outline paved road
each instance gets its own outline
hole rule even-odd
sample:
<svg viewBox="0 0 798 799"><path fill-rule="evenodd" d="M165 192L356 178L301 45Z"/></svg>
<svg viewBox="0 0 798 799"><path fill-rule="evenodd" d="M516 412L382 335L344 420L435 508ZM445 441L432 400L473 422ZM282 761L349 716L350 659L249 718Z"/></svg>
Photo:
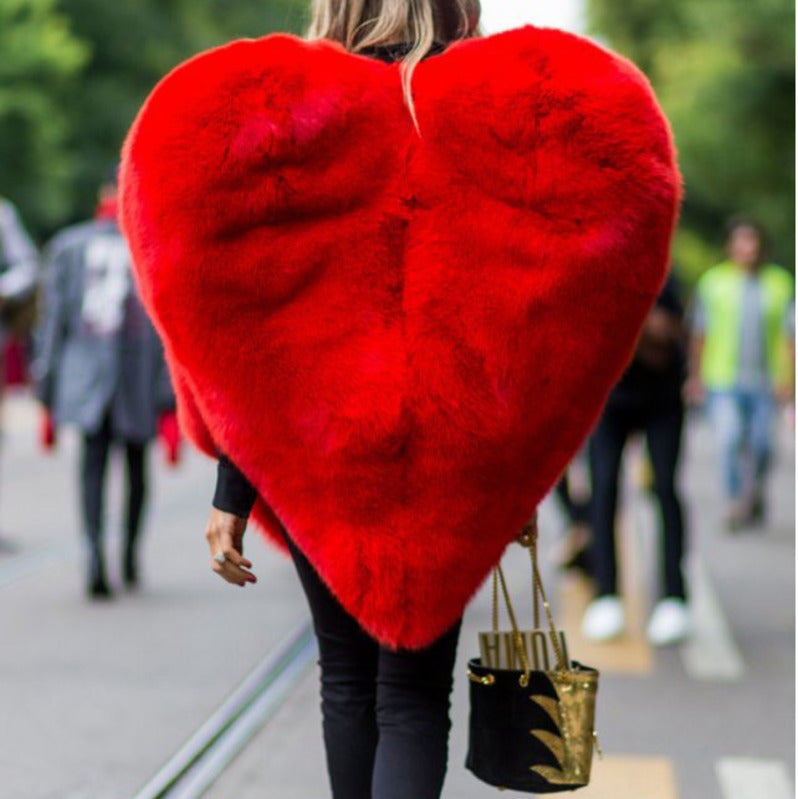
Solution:
<svg viewBox="0 0 798 799"><path fill-rule="evenodd" d="M0 554L0 708L0 798L9 799L129 799L211 713L257 662L306 616L303 601L289 564L252 536L251 557L259 566L260 585L241 589L224 584L208 570L203 530L214 475L211 464L198 456L190 457L178 473L164 469L156 452L151 452L155 486L152 509L147 523L143 590L137 595L120 594L112 603L92 604L84 599L75 498L76 440L66 435L54 457L44 458L35 451L35 420L26 402L10 402L0 470L0 524L4 545ZM121 500L120 463L114 463L109 500L109 534L118 533ZM111 558L112 578L118 582L116 558Z"/></svg>
<svg viewBox="0 0 798 799"><path fill-rule="evenodd" d="M8 403L0 469L0 634L0 799L130 799L220 704L252 668L305 618L305 608L290 565L253 536L248 553L257 565L260 585L241 590L224 585L207 570L203 527L213 475L212 466L195 455L177 472L166 471L153 451L155 492L147 527L144 590L98 606L83 600L75 500L76 441L66 435L57 454L46 460L35 451L35 413L23 396ZM587 597L584 584L559 578L547 557L544 577L570 635L573 656L603 669L597 725L606 757L594 766L594 785L578 794L588 799L780 799L794 795L794 457L791 432L782 430L777 468L771 488L772 523L768 533L730 536L720 530L715 471L707 429L696 422L689 429L683 483L689 500L693 553L690 568L700 634L690 646L652 653L641 633L650 604L655 555L652 506L646 496L629 483L622 521L623 579L633 630L619 643L597 648L579 640L576 627ZM312 668L260 733L206 794L214 799L317 799L328 795L319 727L316 669ZM462 638L454 699L451 763L445 799L476 799L496 794L462 769L465 743L466 683L463 663L476 649L476 631L488 625L488 601L483 592L469 608ZM544 507L544 553L554 551L560 525L555 509ZM523 557L508 554L509 576L521 597L529 580ZM117 474L110 487L110 532L118 529L120 486Z"/></svg>

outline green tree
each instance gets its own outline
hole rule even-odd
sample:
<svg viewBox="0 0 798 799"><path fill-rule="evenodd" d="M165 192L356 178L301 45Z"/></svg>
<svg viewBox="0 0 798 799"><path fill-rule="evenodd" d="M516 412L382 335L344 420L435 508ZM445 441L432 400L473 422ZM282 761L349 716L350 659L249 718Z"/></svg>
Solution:
<svg viewBox="0 0 798 799"><path fill-rule="evenodd" d="M725 219L736 212L745 211L759 218L772 233L775 257L791 266L794 261L795 178L794 169L795 91L794 68L794 5L786 0L672 0L666 4L654 0L587 0L591 29L634 60L649 76L673 126L687 188L682 223L676 245L676 260L689 281L718 257Z"/></svg>
<svg viewBox="0 0 798 799"><path fill-rule="evenodd" d="M0 194L10 196L38 226L54 225L70 212L70 180L74 164L66 144L69 134L69 115L59 98L88 61L88 47L76 37L70 27L68 17L56 8L56 0L4 0L0 5Z"/></svg>
<svg viewBox="0 0 798 799"><path fill-rule="evenodd" d="M18 204L27 223L42 239L67 222L88 216L93 209L97 187L119 156L120 145L139 107L156 82L177 63L200 51L236 38L260 36L274 30L301 31L308 0L75 0L0 0L0 191Z"/></svg>
<svg viewBox="0 0 798 799"><path fill-rule="evenodd" d="M92 45L91 57L83 70L80 82L72 87L67 100L73 134L70 146L76 166L73 176L73 206L75 215L84 216L91 210L98 184L117 158L123 138L143 100L159 79L178 63L197 52L239 37L256 37L274 30L299 31L306 2L298 0L203 0L139 0L135 2L109 2L105 0L61 0L60 6L69 17L78 36Z"/></svg>

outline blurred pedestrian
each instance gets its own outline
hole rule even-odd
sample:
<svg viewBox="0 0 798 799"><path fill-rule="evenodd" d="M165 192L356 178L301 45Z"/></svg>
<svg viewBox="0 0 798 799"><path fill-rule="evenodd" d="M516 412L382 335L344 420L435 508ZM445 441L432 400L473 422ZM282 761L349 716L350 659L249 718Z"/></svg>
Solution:
<svg viewBox="0 0 798 799"><path fill-rule="evenodd" d="M766 261L765 235L762 226L749 218L737 217L730 221L727 230L727 259L705 272L698 283L692 324L693 332L690 356L690 375L686 388L687 399L697 404L707 400L710 418L717 437L726 504L725 521L730 530L763 520L765 515L765 481L772 452L772 428L775 402L789 402L793 395L794 366L791 355L794 278L786 269Z"/></svg>
<svg viewBox="0 0 798 799"><path fill-rule="evenodd" d="M30 236L24 227L16 209L10 201L0 197L0 320L0 351L5 352L5 335L9 327L13 328L15 318L23 307L27 308L34 297L38 281L39 263L37 250ZM0 375L5 375L2 369Z"/></svg>
<svg viewBox="0 0 798 799"><path fill-rule="evenodd" d="M794 296L788 308L786 317L785 332L788 344L788 356L790 364L795 364L796 360L795 323L795 298ZM789 430L794 430L796 425L795 406L795 398L794 383L790 386L786 386L782 394L782 398L785 404L783 417L784 423Z"/></svg>
<svg viewBox="0 0 798 799"><path fill-rule="evenodd" d="M94 598L111 596L104 556L104 483L109 452L113 444L120 444L125 453L127 486L122 572L125 585L131 589L138 584L138 542L147 492L147 444L159 431L163 437L169 462L178 462L178 444L175 400L158 337L139 300L133 282L128 248L117 224L116 179L114 175L101 189L95 219L60 232L46 250L44 307L37 335L34 375L37 385L37 394L44 407L41 432L42 444L47 450L55 446L57 426L72 423L83 433L80 484L83 525L88 546L87 593Z"/></svg>
<svg viewBox="0 0 798 799"><path fill-rule="evenodd" d="M9 334L28 334L33 323L39 270L39 257L37 249L21 221L18 211L10 201L0 196L0 401L4 391L7 375L7 358Z"/></svg>
<svg viewBox="0 0 798 799"><path fill-rule="evenodd" d="M592 576L589 559L590 531L590 501L574 491L574 481L569 473L572 467L569 467L556 484L554 494L561 508L567 523L562 550L558 558L560 570L577 572L589 577Z"/></svg>
<svg viewBox="0 0 798 799"><path fill-rule="evenodd" d="M624 607L618 589L615 524L619 476L623 451L631 434L637 431L644 432L653 473L654 489L660 512L660 597L647 626L648 639L655 645L667 645L683 639L691 632L683 567L684 529L682 508L676 482L684 414L682 391L685 374L683 311L674 280L671 276L645 322L633 360L617 385L611 392L599 422L589 441L592 492L591 499L591 519L592 539L590 557L596 588L596 597L586 610L582 627L584 636L597 642L615 638L624 631L626 622Z"/></svg>

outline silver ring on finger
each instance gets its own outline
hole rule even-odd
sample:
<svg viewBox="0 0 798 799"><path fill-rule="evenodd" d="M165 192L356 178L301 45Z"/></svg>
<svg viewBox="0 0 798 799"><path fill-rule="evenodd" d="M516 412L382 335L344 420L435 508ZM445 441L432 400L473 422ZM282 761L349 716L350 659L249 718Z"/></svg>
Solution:
<svg viewBox="0 0 798 799"><path fill-rule="evenodd" d="M227 560L226 556L222 552L218 552L213 555L213 560L219 564L224 565Z"/></svg>

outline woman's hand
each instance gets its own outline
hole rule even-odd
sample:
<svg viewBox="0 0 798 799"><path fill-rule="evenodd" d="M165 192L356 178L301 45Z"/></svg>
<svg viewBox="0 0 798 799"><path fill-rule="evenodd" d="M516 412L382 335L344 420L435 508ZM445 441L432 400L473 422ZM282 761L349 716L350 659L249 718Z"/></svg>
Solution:
<svg viewBox="0 0 798 799"><path fill-rule="evenodd" d="M253 564L243 557L243 538L247 523L247 519L217 509L212 507L206 530L206 538L210 547L211 559L211 568L225 580L243 587L249 582L254 583L258 580L250 570ZM226 559L221 563L214 558L221 554Z"/></svg>

